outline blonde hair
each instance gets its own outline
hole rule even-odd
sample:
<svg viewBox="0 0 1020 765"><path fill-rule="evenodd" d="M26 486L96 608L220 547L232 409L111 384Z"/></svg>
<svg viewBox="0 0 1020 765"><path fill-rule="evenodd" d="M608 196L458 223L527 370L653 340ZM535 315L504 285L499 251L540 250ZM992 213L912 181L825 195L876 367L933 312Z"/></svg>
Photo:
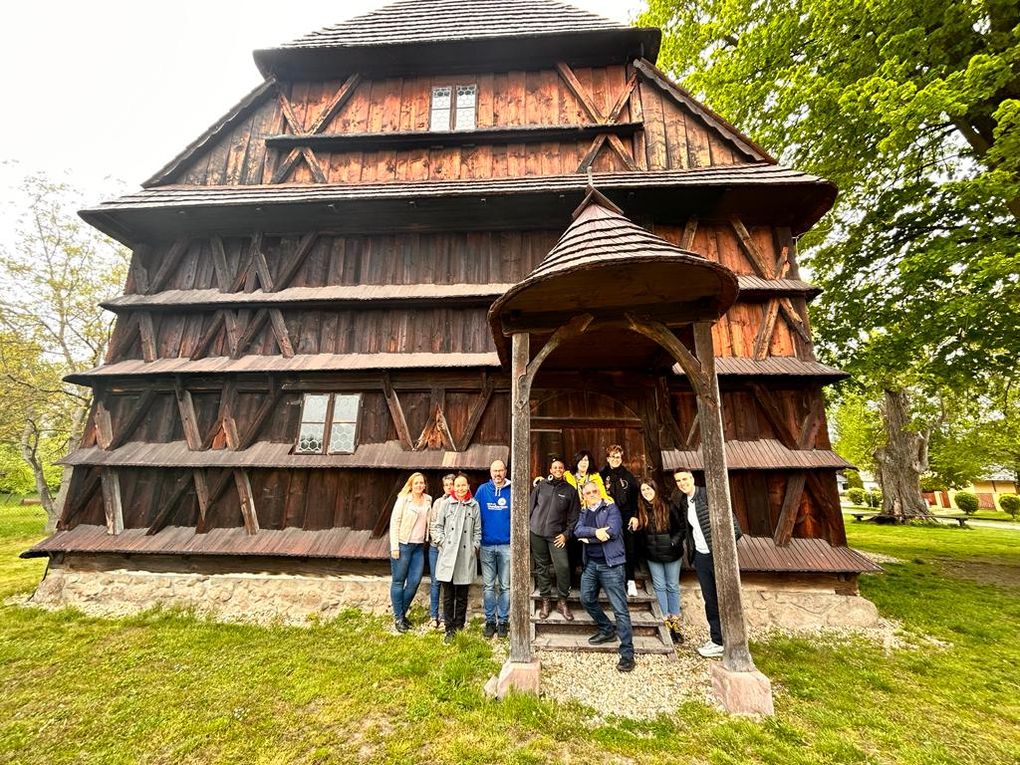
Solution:
<svg viewBox="0 0 1020 765"><path fill-rule="evenodd" d="M398 496L404 496L412 493L412 486L416 478L421 477L426 486L423 490L423 493L427 493L427 480L425 476L422 472L414 472L409 477L400 491L399 491Z"/></svg>

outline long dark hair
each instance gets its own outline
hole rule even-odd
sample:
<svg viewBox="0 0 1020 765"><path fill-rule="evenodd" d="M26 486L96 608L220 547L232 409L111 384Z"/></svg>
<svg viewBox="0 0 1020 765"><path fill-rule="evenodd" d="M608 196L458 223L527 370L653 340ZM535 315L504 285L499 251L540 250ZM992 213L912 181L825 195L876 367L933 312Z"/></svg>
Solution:
<svg viewBox="0 0 1020 765"><path fill-rule="evenodd" d="M648 502L639 490L638 497L638 517L642 528L647 529L651 526L659 533L669 533L669 511L662 499L656 482L651 477L640 480L640 486L648 485L656 492L652 501Z"/></svg>
<svg viewBox="0 0 1020 765"><path fill-rule="evenodd" d="M594 468L594 459L590 451L583 449L576 453L573 457L570 469L576 478L578 465L584 457L588 457L588 469L586 475L590 475L598 471Z"/></svg>

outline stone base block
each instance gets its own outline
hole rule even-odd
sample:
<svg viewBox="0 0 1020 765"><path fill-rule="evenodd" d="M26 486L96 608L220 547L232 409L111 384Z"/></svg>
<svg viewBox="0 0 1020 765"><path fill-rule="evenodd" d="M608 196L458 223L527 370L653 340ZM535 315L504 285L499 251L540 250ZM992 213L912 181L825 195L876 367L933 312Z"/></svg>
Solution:
<svg viewBox="0 0 1020 765"><path fill-rule="evenodd" d="M485 693L490 697L502 700L510 690L522 693L538 694L540 685L540 663L537 659L530 662L514 662L508 660L503 666L499 675L491 678L485 685Z"/></svg>
<svg viewBox="0 0 1020 765"><path fill-rule="evenodd" d="M712 664L710 672L714 694L726 711L731 714L753 716L770 716L774 714L773 698L770 680L759 671L743 672L731 671L719 664Z"/></svg>

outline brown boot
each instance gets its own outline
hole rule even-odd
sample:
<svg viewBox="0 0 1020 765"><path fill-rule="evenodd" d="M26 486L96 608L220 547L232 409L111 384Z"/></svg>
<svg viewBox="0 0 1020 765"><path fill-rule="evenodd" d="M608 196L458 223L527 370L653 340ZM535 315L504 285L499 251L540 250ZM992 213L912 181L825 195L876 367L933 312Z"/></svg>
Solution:
<svg viewBox="0 0 1020 765"><path fill-rule="evenodd" d="M547 598L542 598L538 616L540 620L546 620L552 609L551 599Z"/></svg>
<svg viewBox="0 0 1020 765"><path fill-rule="evenodd" d="M567 601L564 599L558 599L557 609L563 616L566 621L574 621L574 616L568 605Z"/></svg>

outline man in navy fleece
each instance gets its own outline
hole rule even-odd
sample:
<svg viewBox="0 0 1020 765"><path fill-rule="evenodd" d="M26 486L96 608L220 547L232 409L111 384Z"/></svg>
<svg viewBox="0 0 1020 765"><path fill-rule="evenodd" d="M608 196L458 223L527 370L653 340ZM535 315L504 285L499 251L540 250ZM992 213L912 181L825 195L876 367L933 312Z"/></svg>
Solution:
<svg viewBox="0 0 1020 765"><path fill-rule="evenodd" d="M505 462L496 459L490 466L491 480L479 487L475 495L480 507L482 532L480 554L483 583L483 597L486 623L483 634L487 638L497 635L502 638L507 636L509 631L510 526L510 505L511 489Z"/></svg>

